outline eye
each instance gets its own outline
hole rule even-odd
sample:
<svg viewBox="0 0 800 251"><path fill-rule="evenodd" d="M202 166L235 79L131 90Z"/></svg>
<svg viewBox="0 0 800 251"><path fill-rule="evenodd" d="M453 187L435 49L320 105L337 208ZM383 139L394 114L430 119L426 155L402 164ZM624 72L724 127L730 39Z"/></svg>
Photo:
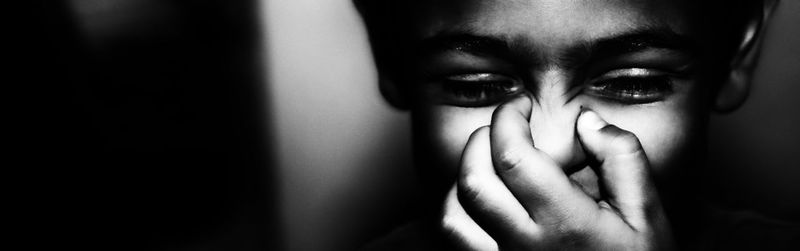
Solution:
<svg viewBox="0 0 800 251"><path fill-rule="evenodd" d="M525 90L521 81L511 77L500 74L488 73L476 73L474 74L463 74L446 76L440 80L440 96L443 102L457 106L472 107L487 106L499 103Z"/></svg>
<svg viewBox="0 0 800 251"><path fill-rule="evenodd" d="M616 70L608 73L593 81L586 87L585 91L589 94L621 103L628 104L639 104L650 103L664 100L668 95L672 93L672 81L669 75L658 71L638 68L630 68L630 69Z"/></svg>

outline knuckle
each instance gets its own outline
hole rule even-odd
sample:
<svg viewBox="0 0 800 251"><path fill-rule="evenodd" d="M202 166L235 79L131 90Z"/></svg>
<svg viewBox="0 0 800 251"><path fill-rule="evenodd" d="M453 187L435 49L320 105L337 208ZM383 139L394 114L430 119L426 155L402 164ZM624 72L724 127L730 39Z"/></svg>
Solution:
<svg viewBox="0 0 800 251"><path fill-rule="evenodd" d="M439 228L444 229L450 229L454 227L454 219L458 217L459 207L458 201L456 197L456 189L451 189L448 193L444 199L443 203L440 208L438 216L438 222L435 223Z"/></svg>
<svg viewBox="0 0 800 251"><path fill-rule="evenodd" d="M464 226L466 219L460 214L451 210L445 210L442 214L439 220L437 228L442 237L457 245L462 244L466 241L464 232L465 232Z"/></svg>
<svg viewBox="0 0 800 251"><path fill-rule="evenodd" d="M439 227L439 231L445 238L450 240L453 241L458 240L460 235L459 230L457 226L456 220L451 217L443 217L440 222Z"/></svg>
<svg viewBox="0 0 800 251"><path fill-rule="evenodd" d="M563 245L576 247L583 246L589 242L595 228L593 226L598 215L590 212L582 212L578 210L562 209L564 211L563 215L555 217L541 223L549 230L553 240Z"/></svg>
<svg viewBox="0 0 800 251"><path fill-rule="evenodd" d="M478 200L482 193L484 180L480 176L476 175L466 175L462 176L458 183L458 191L457 195L459 200L470 202L474 202Z"/></svg>
<svg viewBox="0 0 800 251"><path fill-rule="evenodd" d="M560 222L554 226L554 231L551 233L555 235L552 241L556 242L559 247L570 249L585 247L589 246L591 242L591 236L589 228L572 220L566 220Z"/></svg>
<svg viewBox="0 0 800 251"><path fill-rule="evenodd" d="M560 233L558 238L556 239L560 247L566 249L581 249L590 246L590 239L583 231L577 230L571 230Z"/></svg>
<svg viewBox="0 0 800 251"><path fill-rule="evenodd" d="M520 153L522 152L517 149L512 149L507 149L496 154L494 162L501 170L512 170L517 168L522 165L526 155Z"/></svg>
<svg viewBox="0 0 800 251"><path fill-rule="evenodd" d="M445 204L441 209L437 224L439 229L444 233L454 233L458 227L458 222L460 217L456 203L455 198L448 196L447 200Z"/></svg>
<svg viewBox="0 0 800 251"><path fill-rule="evenodd" d="M440 216L438 227L445 233L452 233L456 231L458 223L458 217L451 210L445 209L442 213L441 218Z"/></svg>

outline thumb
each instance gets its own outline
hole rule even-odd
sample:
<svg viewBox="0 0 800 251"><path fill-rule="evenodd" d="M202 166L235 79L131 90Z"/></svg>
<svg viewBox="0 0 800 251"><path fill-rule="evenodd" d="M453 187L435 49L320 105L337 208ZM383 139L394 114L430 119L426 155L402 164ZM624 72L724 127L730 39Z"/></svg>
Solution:
<svg viewBox="0 0 800 251"><path fill-rule="evenodd" d="M650 177L649 161L638 139L634 134L606 122L595 112L590 110L583 110L578 118L576 128L578 136L588 155L593 156L597 162L593 167L598 174L600 186L606 193L606 202L622 216L624 221L638 231L647 226L647 214L654 208L659 208L655 187Z"/></svg>

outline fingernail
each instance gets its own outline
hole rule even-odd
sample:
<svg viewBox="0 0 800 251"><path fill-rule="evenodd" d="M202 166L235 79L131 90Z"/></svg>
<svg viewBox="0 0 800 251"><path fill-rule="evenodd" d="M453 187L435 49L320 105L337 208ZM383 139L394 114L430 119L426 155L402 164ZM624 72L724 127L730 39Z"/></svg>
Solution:
<svg viewBox="0 0 800 251"><path fill-rule="evenodd" d="M598 130L606 126L607 124L597 113L591 110L585 109L581 110L580 121L579 123L582 123L586 128L594 130Z"/></svg>

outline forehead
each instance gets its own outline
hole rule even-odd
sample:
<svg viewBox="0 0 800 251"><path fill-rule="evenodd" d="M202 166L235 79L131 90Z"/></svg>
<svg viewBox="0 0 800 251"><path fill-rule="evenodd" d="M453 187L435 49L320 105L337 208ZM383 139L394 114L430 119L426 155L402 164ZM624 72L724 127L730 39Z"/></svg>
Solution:
<svg viewBox="0 0 800 251"><path fill-rule="evenodd" d="M421 15L415 25L415 37L422 39L444 33L465 33L483 36L499 37L507 40L536 46L543 50L552 49L561 45L577 42L583 42L610 36L628 31L654 28L671 30L679 34L690 35L692 31L690 10L684 2L679 0L433 0L420 5L418 10Z"/></svg>

